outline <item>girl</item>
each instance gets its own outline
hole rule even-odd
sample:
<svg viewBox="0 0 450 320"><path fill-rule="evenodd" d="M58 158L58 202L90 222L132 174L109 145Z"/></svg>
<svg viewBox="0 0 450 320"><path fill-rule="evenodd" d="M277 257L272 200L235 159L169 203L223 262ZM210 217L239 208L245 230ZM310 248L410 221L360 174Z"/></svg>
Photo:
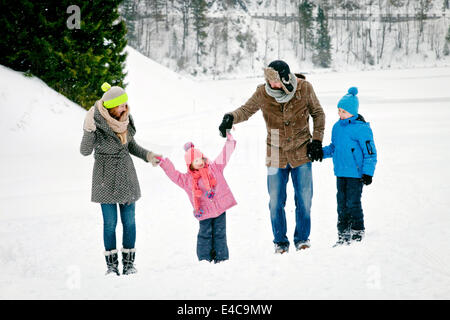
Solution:
<svg viewBox="0 0 450 320"><path fill-rule="evenodd" d="M122 252L123 274L130 274L138 271L134 268L136 231L135 220L135 202L141 197L139 184L135 169L130 154L138 157L147 162L151 162L154 167L159 163L158 155L139 146L134 139L136 131L133 119L129 113L128 98L126 93L122 88L104 83L101 88L105 93L101 99L88 111L83 125L84 133L80 148L81 155L88 156L95 150L94 155L95 159L92 180L92 193L91 200L101 204L104 224L103 233L107 270L106 275L111 273L119 275L118 263L118 252L116 248L117 203L119 205L121 219L123 226L123 247Z"/></svg>
<svg viewBox="0 0 450 320"><path fill-rule="evenodd" d="M160 165L170 179L176 184L185 190L194 209L194 215L199 221L200 226L197 239L197 254L199 261L204 260L217 263L223 261L228 260L229 256L226 237L226 211L237 204L228 186L223 174L223 171L235 147L236 142L228 132L226 142L221 153L212 163L197 149L194 149L194 145L190 142L186 143L184 147L185 151L185 160L187 167L187 173L181 173L175 169L171 161L167 158L161 160Z"/></svg>

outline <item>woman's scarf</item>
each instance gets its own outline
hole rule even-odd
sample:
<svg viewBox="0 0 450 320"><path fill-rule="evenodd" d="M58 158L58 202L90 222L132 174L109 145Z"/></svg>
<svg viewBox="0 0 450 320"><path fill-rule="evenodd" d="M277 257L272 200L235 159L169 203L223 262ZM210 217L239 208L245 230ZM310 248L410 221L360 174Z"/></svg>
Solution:
<svg viewBox="0 0 450 320"><path fill-rule="evenodd" d="M108 111L103 105L102 100L98 100L97 103L97 107L100 113L106 121L109 126L116 134L120 140L122 144L126 144L127 140L128 127L129 121L129 106L127 106L127 109L121 116L118 120L114 118L110 115Z"/></svg>
<svg viewBox="0 0 450 320"><path fill-rule="evenodd" d="M278 103L286 103L290 101L293 97L296 91L297 87L297 78L292 72L290 75L290 83L293 87L293 90L288 94L286 94L283 90L279 90L271 88L269 84L269 83L266 82L265 87L266 93L270 96L274 98Z"/></svg>
<svg viewBox="0 0 450 320"><path fill-rule="evenodd" d="M200 199L202 195L202 191L199 187L198 183L201 178L205 187L208 191L207 194L210 199L214 196L214 188L216 185L216 181L210 172L208 163L205 160L205 166L197 170L193 170L189 169L188 171L191 175L193 179L192 180L192 193L194 204L194 209L197 213L200 209Z"/></svg>

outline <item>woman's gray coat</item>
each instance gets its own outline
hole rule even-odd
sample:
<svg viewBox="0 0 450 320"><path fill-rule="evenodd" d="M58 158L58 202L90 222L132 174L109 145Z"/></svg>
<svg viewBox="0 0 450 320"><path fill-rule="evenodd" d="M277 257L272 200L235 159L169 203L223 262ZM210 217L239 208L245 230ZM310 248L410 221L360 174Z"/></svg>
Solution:
<svg viewBox="0 0 450 320"><path fill-rule="evenodd" d="M129 114L129 120L127 142L121 145L120 139L111 129L96 107L94 114L94 119L96 127L96 131L90 132L84 130L84 134L80 146L80 151L82 155L87 156L94 152L95 159L92 178L92 193L91 198L92 202L103 203L127 203L137 201L141 195L139 183L133 162L130 154L138 157L147 162L147 155L148 151L137 144L133 137L136 132L133 119Z"/></svg>

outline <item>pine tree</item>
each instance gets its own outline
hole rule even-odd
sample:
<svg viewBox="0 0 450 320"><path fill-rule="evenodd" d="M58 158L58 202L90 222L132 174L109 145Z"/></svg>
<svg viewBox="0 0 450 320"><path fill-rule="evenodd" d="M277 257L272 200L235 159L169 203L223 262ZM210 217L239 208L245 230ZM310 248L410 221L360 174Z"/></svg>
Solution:
<svg viewBox="0 0 450 320"><path fill-rule="evenodd" d="M138 43L136 33L136 20L138 16L137 7L138 5L137 0L124 0L121 6L121 15L125 21L127 30L127 41L130 46L137 47Z"/></svg>
<svg viewBox="0 0 450 320"><path fill-rule="evenodd" d="M86 108L90 107L102 94L100 85L106 81L113 85L125 86L123 81L126 75L123 70L126 55L123 51L126 45L126 29L124 21L119 21L118 6L122 0L97 0L80 2L78 6L80 10L80 28L69 29L68 23L71 13L67 13L67 9L72 5L73 1L61 0L21 1L20 7L13 0L1 0L3 8L8 8L0 18L0 23L7 28L4 36L0 37L0 63L13 69L37 76L50 86L70 99Z"/></svg>
<svg viewBox="0 0 450 320"><path fill-rule="evenodd" d="M207 38L207 34L205 30L208 26L208 22L206 18L207 4L205 0L192 0L191 7L192 7L193 25L194 30L196 35L196 46L197 44L196 56L197 64L200 64L200 56L206 54L205 48L206 50L205 39Z"/></svg>
<svg viewBox="0 0 450 320"><path fill-rule="evenodd" d="M303 45L303 59L307 58L306 57L305 53L307 49L313 45L313 41L314 37L313 32L313 25L314 21L313 14L314 3L310 0L302 0L298 8L299 12L299 35L300 41Z"/></svg>
<svg viewBox="0 0 450 320"><path fill-rule="evenodd" d="M326 68L330 67L331 63L331 37L329 36L328 23L328 19L325 15L323 10L319 5L318 10L318 14L316 20L317 25L318 33L317 39L314 46L313 63L317 66Z"/></svg>

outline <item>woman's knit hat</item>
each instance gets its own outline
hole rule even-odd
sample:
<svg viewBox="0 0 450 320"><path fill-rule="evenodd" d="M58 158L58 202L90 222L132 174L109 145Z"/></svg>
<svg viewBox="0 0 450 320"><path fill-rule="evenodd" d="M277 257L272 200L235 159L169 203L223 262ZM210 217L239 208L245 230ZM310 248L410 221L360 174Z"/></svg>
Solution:
<svg viewBox="0 0 450 320"><path fill-rule="evenodd" d="M337 107L343 109L354 116L358 114L359 104L359 100L357 96L358 92L358 91L357 87L352 87L348 89L348 93L341 98L338 103Z"/></svg>
<svg viewBox="0 0 450 320"><path fill-rule="evenodd" d="M184 145L185 155L185 161L188 167L190 166L195 159L204 157L203 153L199 150L194 148L194 144L192 142L188 142Z"/></svg>
<svg viewBox="0 0 450 320"><path fill-rule="evenodd" d="M111 109L120 105L127 102L128 101L128 97L124 89L120 87L116 86L111 86L108 82L104 82L101 87L104 92L105 92L102 97L104 107L108 109Z"/></svg>

